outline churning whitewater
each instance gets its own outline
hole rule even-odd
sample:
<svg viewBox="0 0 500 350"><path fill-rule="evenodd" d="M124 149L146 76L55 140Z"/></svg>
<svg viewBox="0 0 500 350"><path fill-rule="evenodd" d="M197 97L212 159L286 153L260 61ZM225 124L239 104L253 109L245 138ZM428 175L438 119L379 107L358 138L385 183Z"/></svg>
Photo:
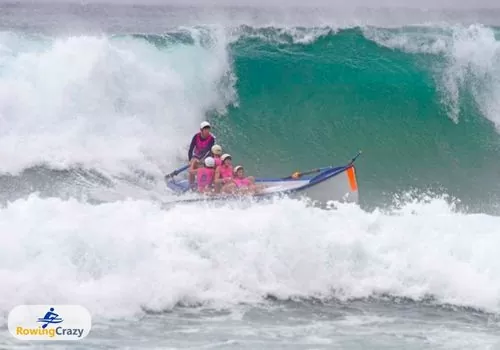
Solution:
<svg viewBox="0 0 500 350"><path fill-rule="evenodd" d="M56 303L74 303L92 306L91 314L101 317L129 317L144 309L158 311L169 309L178 304L194 306L205 303L221 307L229 307L242 302L259 303L271 296L281 299L295 298L344 299L386 295L401 296L417 300L435 297L435 302L471 306L493 312L498 312L500 284L500 265L491 262L497 254L499 218L483 215L463 215L455 213L444 201L436 199L429 203L413 203L388 215L378 211L368 213L353 205L346 205L335 211L307 208L301 202L288 200L242 208L227 206L215 208L199 204L180 205L165 212L151 202L131 200L98 205L91 205L73 200L41 199L34 195L12 203L0 213L1 232L11 232L3 237L1 260L4 291L0 300L3 311L7 311L16 304L44 300ZM217 218L223 219L224 225L216 225ZM26 221L26 212L32 216Z"/></svg>
<svg viewBox="0 0 500 350"><path fill-rule="evenodd" d="M0 33L0 184L2 204L0 211L0 277L4 291L0 295L0 312L7 314L15 305L46 302L87 305L93 316L106 319L133 317L145 312L170 310L176 306L212 305L230 308L241 303L258 304L270 299L351 299L390 296L468 307L495 313L500 311L500 264L497 251L500 240L499 198L500 58L497 28L480 25L434 25L391 28L373 27L247 27L210 26L180 27L163 33L60 35L4 31ZM161 206L174 198L164 185L163 175L186 163L188 145L201 120L210 119L219 143L254 175L277 176L321 166L345 164L358 149L365 151L357 166L361 205L339 205L337 211L309 207L305 201L282 199L250 206L197 204Z"/></svg>

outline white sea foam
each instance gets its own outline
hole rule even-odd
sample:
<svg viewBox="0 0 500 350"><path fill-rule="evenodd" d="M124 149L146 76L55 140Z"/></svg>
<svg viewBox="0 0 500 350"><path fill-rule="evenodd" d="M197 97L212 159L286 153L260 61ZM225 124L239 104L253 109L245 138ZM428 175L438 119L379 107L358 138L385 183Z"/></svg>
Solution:
<svg viewBox="0 0 500 350"><path fill-rule="evenodd" d="M227 105L236 99L234 84L224 31L216 29L211 30L189 29L188 33L195 43L178 43L159 48L142 38L135 37L81 36L31 39L12 33L4 33L0 38L0 143L0 173L15 173L34 165L45 164L58 169L79 166L112 173L126 172L131 168L162 174L177 163L176 155L186 159L186 145L209 109L217 109L223 112Z"/></svg>
<svg viewBox="0 0 500 350"><path fill-rule="evenodd" d="M445 201L435 199L427 203L417 202L408 204L390 213L366 212L354 205L339 206L339 210L328 211L307 207L300 201L284 200L241 208L235 205L215 207L199 204L180 205L166 211L147 201L125 201L94 206L75 201L64 201L57 199L41 199L34 195L12 203L0 210L0 277L2 284L0 311L6 312L16 305L30 303L73 303L85 305L95 315L106 317L127 317L143 312L142 308L157 310L169 309L178 303L211 303L230 306L242 302L259 303L269 293L280 298L299 297L339 298L366 297L376 293L386 293L418 299L430 295L435 296L438 301L498 311L500 299L500 265L497 260L500 218L483 215L467 215L455 212Z"/></svg>

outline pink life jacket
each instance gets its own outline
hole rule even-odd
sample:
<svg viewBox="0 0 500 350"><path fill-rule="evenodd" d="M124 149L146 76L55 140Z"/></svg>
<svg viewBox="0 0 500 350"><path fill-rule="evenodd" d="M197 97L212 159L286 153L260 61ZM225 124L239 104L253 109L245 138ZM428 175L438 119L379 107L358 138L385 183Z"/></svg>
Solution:
<svg viewBox="0 0 500 350"><path fill-rule="evenodd" d="M222 165L222 161L220 157L214 157L215 162L216 166L217 167Z"/></svg>
<svg viewBox="0 0 500 350"><path fill-rule="evenodd" d="M221 165L219 169L220 176L222 179L227 178L232 178L233 172L232 166L222 165Z"/></svg>
<svg viewBox="0 0 500 350"><path fill-rule="evenodd" d="M207 168L203 167L197 169L197 179L198 191L203 192L207 187L213 183L214 176L216 171L212 168Z"/></svg>
<svg viewBox="0 0 500 350"><path fill-rule="evenodd" d="M212 134L208 134L210 135L206 138L204 140L201 136L201 132L196 133L195 144L195 148L193 152L194 157L195 156L200 157L204 155L203 153L208 151L209 146L213 138Z"/></svg>
<svg viewBox="0 0 500 350"><path fill-rule="evenodd" d="M235 183L237 187L246 187L250 185L252 183L247 179L249 178L234 178L233 180Z"/></svg>

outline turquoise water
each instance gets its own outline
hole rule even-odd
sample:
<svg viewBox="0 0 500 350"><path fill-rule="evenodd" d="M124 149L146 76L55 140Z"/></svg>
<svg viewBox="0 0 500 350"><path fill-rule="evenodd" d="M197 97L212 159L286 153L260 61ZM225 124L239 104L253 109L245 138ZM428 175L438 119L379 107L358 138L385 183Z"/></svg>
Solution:
<svg viewBox="0 0 500 350"><path fill-rule="evenodd" d="M487 119L495 113L484 109L494 95L475 97L472 88L497 80L496 71L475 72L474 62L467 62L470 72L464 73L457 103L446 101L452 91L443 80L456 63L450 53L456 43L453 34L430 28L404 28L391 30L346 29L335 33L328 31L306 43L294 43L291 35L278 35L274 29L252 31L257 38L242 37L230 47L238 82L239 107L230 110L227 116L216 120L229 149L240 156L254 173L266 175L283 174L330 164L340 164L349 160L359 148L365 152L357 164L363 202L372 205L387 202L394 194L414 189L435 191L455 196L476 209L487 203L491 206L497 201L500 189L497 179L500 169L498 160L499 138L493 122ZM383 35L400 39L448 40L449 46L442 52L411 52L369 38ZM495 55L488 64L494 65L499 58ZM478 45L472 40L465 45ZM481 28L486 32L494 29Z"/></svg>

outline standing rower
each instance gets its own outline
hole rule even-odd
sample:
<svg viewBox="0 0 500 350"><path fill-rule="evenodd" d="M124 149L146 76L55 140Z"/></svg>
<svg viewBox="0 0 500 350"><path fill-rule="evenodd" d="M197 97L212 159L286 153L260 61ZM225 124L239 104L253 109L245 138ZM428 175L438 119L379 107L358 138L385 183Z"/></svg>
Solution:
<svg viewBox="0 0 500 350"><path fill-rule="evenodd" d="M196 169L199 163L203 158L207 156L215 142L215 136L211 132L211 125L207 121L203 121L200 125L200 131L193 136L189 149L188 154L189 165L192 170ZM189 176L189 180L190 186L193 186L195 181L195 175L190 172Z"/></svg>

